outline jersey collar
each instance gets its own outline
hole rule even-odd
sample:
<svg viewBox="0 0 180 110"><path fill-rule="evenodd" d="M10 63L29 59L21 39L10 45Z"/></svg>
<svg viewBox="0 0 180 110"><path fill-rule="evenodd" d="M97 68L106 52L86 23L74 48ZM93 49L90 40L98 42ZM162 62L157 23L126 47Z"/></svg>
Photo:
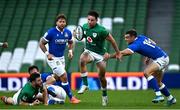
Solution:
<svg viewBox="0 0 180 110"><path fill-rule="evenodd" d="M64 28L63 31L60 31L56 25L56 28L59 32L63 33L64 32Z"/></svg>

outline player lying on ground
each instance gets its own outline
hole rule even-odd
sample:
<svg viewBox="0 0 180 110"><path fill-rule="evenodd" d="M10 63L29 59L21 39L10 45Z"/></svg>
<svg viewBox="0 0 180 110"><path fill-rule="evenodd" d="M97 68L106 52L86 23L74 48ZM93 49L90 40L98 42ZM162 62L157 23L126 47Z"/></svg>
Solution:
<svg viewBox="0 0 180 110"><path fill-rule="evenodd" d="M51 84L47 85L48 97L48 104L63 104L65 101L66 97L66 93L62 87L59 86L61 86L61 82L60 81L56 81L53 85ZM30 75L36 73L40 75L43 82L45 84L48 79L49 78L53 77L51 73L43 73L40 74L38 66L33 65L28 68L28 72ZM38 96L40 98L42 97L42 93L39 93Z"/></svg>
<svg viewBox="0 0 180 110"><path fill-rule="evenodd" d="M16 93L15 93L13 97L10 97L2 96L1 99L5 104L16 105L28 105L32 106L33 105L37 105L41 103L41 101L36 97L39 92L40 91L41 91L43 95L42 99L41 99L44 104L45 105L49 105L47 104L48 96L46 87L43 86L42 81L40 75L41 74L31 74L29 78L29 82L26 83L25 86Z"/></svg>
<svg viewBox="0 0 180 110"><path fill-rule="evenodd" d="M0 47L7 48L8 47L8 43L6 42L2 42L4 43L0 42Z"/></svg>
<svg viewBox="0 0 180 110"><path fill-rule="evenodd" d="M75 104L80 103L80 100L73 96L71 91L67 77L67 73L65 69L65 62L64 53L66 45L68 42L69 51L68 56L71 60L73 56L72 47L73 49L73 44L71 31L66 28L66 19L65 15L61 14L62 15L58 15L56 19L56 27L54 27L48 30L41 39L40 42L40 47L42 50L47 56L47 60L48 64L51 68L53 72L53 73L59 78L57 79L62 81L62 87L66 92L70 100L70 102ZM53 76L46 81L46 84L51 84L55 82L56 80ZM47 49L45 46L47 43L49 47L49 51L47 51Z"/></svg>
<svg viewBox="0 0 180 110"><path fill-rule="evenodd" d="M146 57L147 57L145 63L146 61L147 66L144 71L144 76L147 78L148 82L153 89L155 93L156 97L151 101L155 103L156 103L164 101L164 96L163 98L162 94L166 96L167 98L167 105L171 105L176 103L176 101L175 97L172 96L169 91L165 85L162 81L163 77L163 73L169 62L169 58L167 54L161 48L157 46L155 42L143 35L138 35L137 37L137 33L136 30L132 30L134 29L127 31L124 37L126 42L128 43L128 48L121 51L122 57L124 56L131 55L136 52ZM151 59L154 60L150 63L148 63L150 58ZM110 55L111 58L115 57L115 55Z"/></svg>
<svg viewBox="0 0 180 110"><path fill-rule="evenodd" d="M105 106L107 105L108 101L106 86L107 88L107 82L105 77L106 69L106 61L104 60L104 56L106 56L105 42L107 40L112 46L116 52L115 56L119 58L120 52L116 43L116 42L111 34L102 26L97 23L99 15L96 11L90 11L88 14L87 19L87 23L84 24L82 28L83 31L86 44L85 47L84 52L81 54L79 63L82 81L83 81L83 85L82 86L78 92L79 94L83 94L88 88L88 83L87 79L88 73L86 65L89 63L94 62L96 63L96 65L99 75L99 79L101 84L102 94L102 105ZM74 31L73 36L75 36L75 38L77 38L76 35L79 33L74 33L77 31Z"/></svg>

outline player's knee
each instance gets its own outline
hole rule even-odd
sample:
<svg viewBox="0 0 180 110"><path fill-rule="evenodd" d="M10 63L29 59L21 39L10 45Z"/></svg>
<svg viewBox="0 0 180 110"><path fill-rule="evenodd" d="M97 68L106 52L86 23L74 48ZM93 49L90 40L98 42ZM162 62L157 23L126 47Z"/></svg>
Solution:
<svg viewBox="0 0 180 110"><path fill-rule="evenodd" d="M147 70L144 70L144 75L146 78L149 77L150 74L149 73Z"/></svg>
<svg viewBox="0 0 180 110"><path fill-rule="evenodd" d="M86 64L86 60L83 58L81 58L80 61L80 66L85 66Z"/></svg>
<svg viewBox="0 0 180 110"><path fill-rule="evenodd" d="M68 82L67 78L67 74L65 72L62 76L61 74L60 80L64 83Z"/></svg>

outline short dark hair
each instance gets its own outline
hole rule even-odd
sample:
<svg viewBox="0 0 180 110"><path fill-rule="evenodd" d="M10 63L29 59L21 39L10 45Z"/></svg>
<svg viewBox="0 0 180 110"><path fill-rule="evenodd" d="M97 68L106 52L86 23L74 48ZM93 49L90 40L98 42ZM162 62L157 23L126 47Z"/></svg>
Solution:
<svg viewBox="0 0 180 110"><path fill-rule="evenodd" d="M97 19L99 16L98 12L97 12L93 10L92 10L88 12L88 15L93 16Z"/></svg>
<svg viewBox="0 0 180 110"><path fill-rule="evenodd" d="M67 20L66 16L63 14L59 14L56 18L56 23L59 19L63 19Z"/></svg>
<svg viewBox="0 0 180 110"><path fill-rule="evenodd" d="M31 70L36 69L39 71L39 68L37 66L33 65L28 68L28 72L29 74Z"/></svg>
<svg viewBox="0 0 180 110"><path fill-rule="evenodd" d="M41 76L39 75L41 74L31 74L29 78L29 79L30 82L34 81Z"/></svg>
<svg viewBox="0 0 180 110"><path fill-rule="evenodd" d="M126 34L130 34L130 36L134 36L137 37L137 33L135 29L132 29L128 31L127 30Z"/></svg>

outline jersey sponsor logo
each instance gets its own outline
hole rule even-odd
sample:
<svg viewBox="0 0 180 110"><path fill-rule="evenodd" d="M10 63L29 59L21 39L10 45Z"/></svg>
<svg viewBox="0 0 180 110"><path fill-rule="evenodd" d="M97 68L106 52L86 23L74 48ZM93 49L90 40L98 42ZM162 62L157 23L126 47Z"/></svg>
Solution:
<svg viewBox="0 0 180 110"><path fill-rule="evenodd" d="M91 37L87 37L87 41L91 43L93 42L92 38Z"/></svg>
<svg viewBox="0 0 180 110"><path fill-rule="evenodd" d="M22 99L24 101L28 100L27 99L27 96L23 96Z"/></svg>
<svg viewBox="0 0 180 110"><path fill-rule="evenodd" d="M93 37L96 38L97 37L97 33L93 33Z"/></svg>
<svg viewBox="0 0 180 110"><path fill-rule="evenodd" d="M64 37L65 35L66 39L68 37L68 33L65 33Z"/></svg>
<svg viewBox="0 0 180 110"><path fill-rule="evenodd" d="M67 39L56 39L55 42L57 44L63 44L67 42L69 40Z"/></svg>
<svg viewBox="0 0 180 110"><path fill-rule="evenodd" d="M33 98L37 97L35 96L37 95L33 95Z"/></svg>

